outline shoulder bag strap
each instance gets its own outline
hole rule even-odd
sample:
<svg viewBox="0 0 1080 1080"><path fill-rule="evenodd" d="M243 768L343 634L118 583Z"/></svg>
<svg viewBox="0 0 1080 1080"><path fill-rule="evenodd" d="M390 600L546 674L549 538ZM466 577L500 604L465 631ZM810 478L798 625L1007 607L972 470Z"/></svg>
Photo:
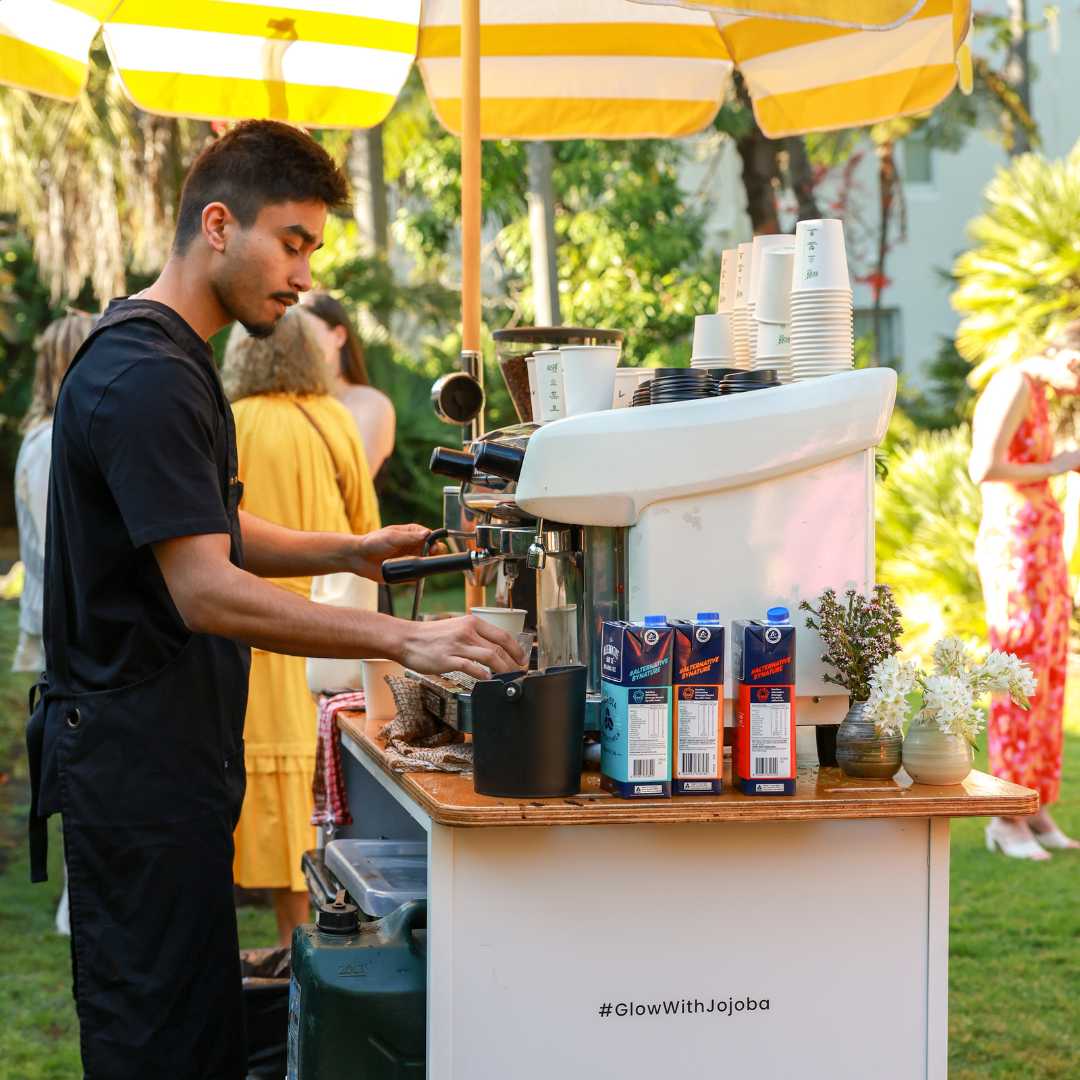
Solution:
<svg viewBox="0 0 1080 1080"><path fill-rule="evenodd" d="M336 482L342 501L347 522L351 520L348 502L345 492L344 481L329 441L321 427L310 412L297 399L292 399L293 403L301 412L315 430L322 441L330 458Z"/></svg>

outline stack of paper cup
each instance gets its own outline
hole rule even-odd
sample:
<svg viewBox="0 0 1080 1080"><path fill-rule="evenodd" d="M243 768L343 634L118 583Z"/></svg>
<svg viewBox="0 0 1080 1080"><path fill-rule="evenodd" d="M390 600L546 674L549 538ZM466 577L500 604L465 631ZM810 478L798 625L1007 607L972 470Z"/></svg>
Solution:
<svg viewBox="0 0 1080 1080"><path fill-rule="evenodd" d="M853 308L842 221L835 219L801 221L797 226L793 279L790 301L792 378L797 381L850 369L853 365Z"/></svg>
<svg viewBox="0 0 1080 1080"><path fill-rule="evenodd" d="M754 369L775 369L784 383L792 380L790 349L790 297L795 256L793 241L790 237L788 247L774 246L766 249L762 254L756 277L756 300L754 310L757 330Z"/></svg>
<svg viewBox="0 0 1080 1080"><path fill-rule="evenodd" d="M753 244L749 242L738 245L737 250L734 293L732 305L732 330L734 350L734 367L745 370L751 369L750 334L751 314L748 307Z"/></svg>
<svg viewBox="0 0 1080 1080"><path fill-rule="evenodd" d="M732 327L733 315L726 313L696 316L695 321L691 367L706 369L721 367L735 367L735 352Z"/></svg>
<svg viewBox="0 0 1080 1080"><path fill-rule="evenodd" d="M616 373L620 351L619 345L572 345L559 348L564 400L564 415L568 417L611 409L614 400Z"/></svg>
<svg viewBox="0 0 1080 1080"><path fill-rule="evenodd" d="M751 314L750 333L750 345L751 365L755 370L759 367L767 367L782 370L786 365L786 361L777 362L778 357L774 355L764 356L765 364L759 363L760 348L759 337L763 332L768 341L768 345L775 353L775 334L761 328L761 314L758 308L761 297L761 271L764 267L766 254L772 252L795 252L795 238L785 233L772 233L763 237L754 237L754 251L751 257L750 286L750 302L747 307Z"/></svg>
<svg viewBox="0 0 1080 1080"><path fill-rule="evenodd" d="M717 310L717 314L729 313L733 310L734 298L735 275L737 256L737 248L723 250L722 254L720 283Z"/></svg>

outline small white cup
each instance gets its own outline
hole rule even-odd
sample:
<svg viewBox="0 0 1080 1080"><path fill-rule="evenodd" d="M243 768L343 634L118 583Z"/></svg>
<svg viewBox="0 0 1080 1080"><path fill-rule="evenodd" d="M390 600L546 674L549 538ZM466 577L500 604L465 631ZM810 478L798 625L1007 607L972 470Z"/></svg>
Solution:
<svg viewBox="0 0 1080 1080"><path fill-rule="evenodd" d="M565 414L565 401L562 370L562 361L559 348L551 350L538 350L534 353L539 401L539 419L542 423L561 419Z"/></svg>
<svg viewBox="0 0 1080 1080"><path fill-rule="evenodd" d="M616 371L621 347L612 345L563 346L559 351L562 370L562 377L564 396L564 415L569 417L611 409L614 396Z"/></svg>
<svg viewBox="0 0 1080 1080"><path fill-rule="evenodd" d="M522 634L527 613L526 609L516 609L500 607L472 607L471 614L513 635Z"/></svg>
<svg viewBox="0 0 1080 1080"><path fill-rule="evenodd" d="M761 262L760 274L757 280L757 294L755 312L759 321L773 323L785 323L789 321L790 298L794 269L795 253L793 248L789 250L769 250L764 253Z"/></svg>
<svg viewBox="0 0 1080 1080"><path fill-rule="evenodd" d="M626 408L631 406L634 393L642 380L648 376L648 372L642 369L621 367L616 369L612 408L617 409Z"/></svg>
<svg viewBox="0 0 1080 1080"><path fill-rule="evenodd" d="M386 659L364 659L362 663L362 674L367 718L382 723L393 720L396 713L395 701L389 686L385 680L387 676L401 676L405 669L399 663Z"/></svg>
<svg viewBox="0 0 1080 1080"><path fill-rule="evenodd" d="M538 380L536 372L536 359L535 355L530 355L526 360L533 422L540 423L540 396Z"/></svg>
<svg viewBox="0 0 1080 1080"><path fill-rule="evenodd" d="M760 305L760 283L766 255L775 252L795 252L795 238L789 234L769 234L755 237L753 241L749 290L747 302L756 306Z"/></svg>
<svg viewBox="0 0 1080 1080"><path fill-rule="evenodd" d="M843 223L838 219L803 220L796 225L796 254L793 277L793 292L846 289L850 287L843 228Z"/></svg>
<svg viewBox="0 0 1080 1080"><path fill-rule="evenodd" d="M736 260L734 293L732 297L732 310L746 305L750 300L749 292L753 246L752 242L738 244Z"/></svg>
<svg viewBox="0 0 1080 1080"><path fill-rule="evenodd" d="M733 359L735 355L735 348L732 330L731 314L726 313L711 315L700 315L695 317L692 355L692 359L705 358Z"/></svg>
<svg viewBox="0 0 1080 1080"><path fill-rule="evenodd" d="M717 314L729 313L733 309L736 262L738 253L736 247L722 251L721 270Z"/></svg>
<svg viewBox="0 0 1080 1080"><path fill-rule="evenodd" d="M791 340L789 328L784 324L767 323L759 321L757 325L757 358L762 360L789 356L791 349Z"/></svg>

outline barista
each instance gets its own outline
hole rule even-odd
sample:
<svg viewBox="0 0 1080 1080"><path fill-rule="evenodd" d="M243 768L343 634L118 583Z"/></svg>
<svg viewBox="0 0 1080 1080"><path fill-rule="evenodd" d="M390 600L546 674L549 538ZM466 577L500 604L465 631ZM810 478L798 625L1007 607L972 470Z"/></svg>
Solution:
<svg viewBox="0 0 1080 1080"><path fill-rule="evenodd" d="M326 214L346 198L346 180L325 152L305 134L285 124L260 121L238 125L202 153L184 182L173 252L157 281L137 297L112 303L79 353L61 391L56 411L47 537L44 633L48 671L28 729L33 785L31 836L33 878L45 879L45 817L62 812L70 884L74 985L87 1080L242 1080L246 1071L236 919L232 899L232 835L244 793L243 729L250 648L325 657L390 657L422 672L508 670L524 665L515 638L473 617L413 624L375 613L319 606L260 579L350 571L379 581L384 559L418 553L428 531L411 524L360 536L296 533L239 512L235 430L206 339L236 319L255 335L269 335L287 307L312 285L308 260L321 243Z"/></svg>

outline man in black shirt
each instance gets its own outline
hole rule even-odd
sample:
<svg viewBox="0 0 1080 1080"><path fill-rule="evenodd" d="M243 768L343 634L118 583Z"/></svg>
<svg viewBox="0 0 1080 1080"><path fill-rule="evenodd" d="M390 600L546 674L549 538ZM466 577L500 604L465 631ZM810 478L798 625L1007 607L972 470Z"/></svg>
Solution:
<svg viewBox="0 0 1080 1080"><path fill-rule="evenodd" d="M394 658L420 671L507 671L524 665L515 639L474 617L415 624L374 613L319 606L260 579L350 571L378 580L384 559L418 552L428 531L417 525L388 527L366 536L297 533L240 512L234 425L206 340L235 318L255 335L270 334L284 311L312 286L308 259L320 244L327 211L344 200L347 186L339 170L314 140L287 125L258 121L239 125L203 152L184 183L173 253L157 281L137 297L112 303L72 365L56 407L47 535L44 633L48 677L28 732L34 787L31 825L33 877L44 879L44 819L61 811L70 886L74 982L85 1074L89 1080L243 1080L245 1064L236 924L232 901L232 836L244 791L242 734L250 646L304 656Z"/></svg>

